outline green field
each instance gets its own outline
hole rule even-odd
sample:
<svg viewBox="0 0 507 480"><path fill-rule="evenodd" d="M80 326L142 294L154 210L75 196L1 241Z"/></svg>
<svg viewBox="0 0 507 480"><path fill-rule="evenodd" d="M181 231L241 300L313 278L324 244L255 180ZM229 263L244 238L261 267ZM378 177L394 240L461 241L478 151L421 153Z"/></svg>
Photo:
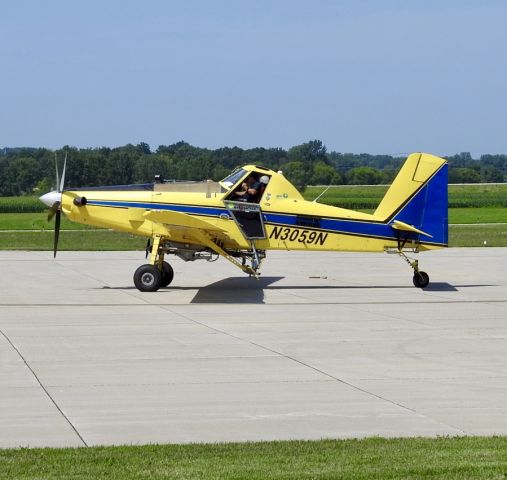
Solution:
<svg viewBox="0 0 507 480"><path fill-rule="evenodd" d="M507 184L481 184L479 185L449 185L449 208L472 207L478 208L487 207L507 207ZM388 189L388 186L357 186L348 185L344 186L334 186L330 188L320 197L319 202L351 209L375 209ZM304 192L305 199L309 200L313 200L325 190L325 187L307 187Z"/></svg>
<svg viewBox="0 0 507 480"><path fill-rule="evenodd" d="M251 480L342 479L368 480L373 479L505 479L507 475L507 437L455 437L434 439L424 438L392 439L374 438L359 440L336 440L177 445L161 445L51 449L22 449L0 450L0 480L57 479L119 479L123 480L194 479L247 479Z"/></svg>
<svg viewBox="0 0 507 480"><path fill-rule="evenodd" d="M39 200L37 196L20 196L18 197L0 197L0 214L7 213L27 213L42 212L48 208Z"/></svg>

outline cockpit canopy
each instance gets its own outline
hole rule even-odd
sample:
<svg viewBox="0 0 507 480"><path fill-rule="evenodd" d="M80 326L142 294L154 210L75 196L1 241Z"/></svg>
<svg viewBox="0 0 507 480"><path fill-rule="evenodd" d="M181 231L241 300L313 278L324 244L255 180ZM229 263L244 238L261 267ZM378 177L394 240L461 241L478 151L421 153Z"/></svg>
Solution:
<svg viewBox="0 0 507 480"><path fill-rule="evenodd" d="M248 173L246 169L240 168L239 168L235 170L229 175L224 179L220 181L221 185L228 190L229 190L241 180Z"/></svg>

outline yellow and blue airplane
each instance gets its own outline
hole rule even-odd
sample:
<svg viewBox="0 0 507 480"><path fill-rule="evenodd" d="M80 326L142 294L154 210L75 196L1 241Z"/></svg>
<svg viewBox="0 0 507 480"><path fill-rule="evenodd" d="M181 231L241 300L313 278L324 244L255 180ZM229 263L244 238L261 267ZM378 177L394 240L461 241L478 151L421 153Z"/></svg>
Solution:
<svg viewBox="0 0 507 480"><path fill-rule="evenodd" d="M134 274L134 283L140 291L155 291L170 284L175 276L171 265L165 261L166 255L175 255L188 262L201 259L211 261L222 256L247 274L257 277L267 250L341 251L358 252L393 252L403 257L413 269L413 284L424 289L429 283L429 276L419 269L418 261L408 257L407 253L437 249L448 246L447 161L427 153L414 153L409 156L374 213L370 214L305 200L296 188L281 173L257 165L247 165L237 169L220 182L167 182L159 179L151 184L64 189L66 161L60 181L57 174L57 189L39 198L50 207L49 218L55 217L54 255L56 256L62 212L72 221L141 236L148 238L147 253L151 252L149 262L139 267ZM240 201L249 196L251 201Z"/></svg>

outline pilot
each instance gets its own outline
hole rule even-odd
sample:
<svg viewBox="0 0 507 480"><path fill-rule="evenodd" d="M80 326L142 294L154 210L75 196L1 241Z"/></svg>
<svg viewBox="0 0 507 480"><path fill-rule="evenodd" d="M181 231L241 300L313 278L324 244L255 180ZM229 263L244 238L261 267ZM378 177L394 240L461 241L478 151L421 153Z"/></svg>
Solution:
<svg viewBox="0 0 507 480"><path fill-rule="evenodd" d="M261 184L256 174L252 174L246 178L246 182L242 186L242 190L234 192L234 194L238 199L240 201L253 203L258 202L259 194L261 188Z"/></svg>
<svg viewBox="0 0 507 480"><path fill-rule="evenodd" d="M265 190L268 183L269 183L270 177L266 175L262 175L259 180L260 186L258 194L258 199L257 201L259 202L263 196Z"/></svg>

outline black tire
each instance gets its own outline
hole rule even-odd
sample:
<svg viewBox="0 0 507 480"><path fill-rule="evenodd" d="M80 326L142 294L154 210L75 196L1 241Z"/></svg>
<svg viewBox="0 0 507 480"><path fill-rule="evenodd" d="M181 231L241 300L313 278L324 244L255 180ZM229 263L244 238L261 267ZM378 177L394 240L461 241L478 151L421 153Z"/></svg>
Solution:
<svg viewBox="0 0 507 480"><path fill-rule="evenodd" d="M429 277L427 273L422 271L420 271L414 273L413 280L414 286L418 288L422 288L423 289L427 287L429 283Z"/></svg>
<svg viewBox="0 0 507 480"><path fill-rule="evenodd" d="M134 283L137 289L143 292L152 292L156 291L160 288L162 280L162 276L157 266L146 264L141 266L135 271L134 276Z"/></svg>
<svg viewBox="0 0 507 480"><path fill-rule="evenodd" d="M160 287L163 288L168 286L172 281L174 277L174 271L172 267L169 263L165 262L163 262L163 266L161 282Z"/></svg>

